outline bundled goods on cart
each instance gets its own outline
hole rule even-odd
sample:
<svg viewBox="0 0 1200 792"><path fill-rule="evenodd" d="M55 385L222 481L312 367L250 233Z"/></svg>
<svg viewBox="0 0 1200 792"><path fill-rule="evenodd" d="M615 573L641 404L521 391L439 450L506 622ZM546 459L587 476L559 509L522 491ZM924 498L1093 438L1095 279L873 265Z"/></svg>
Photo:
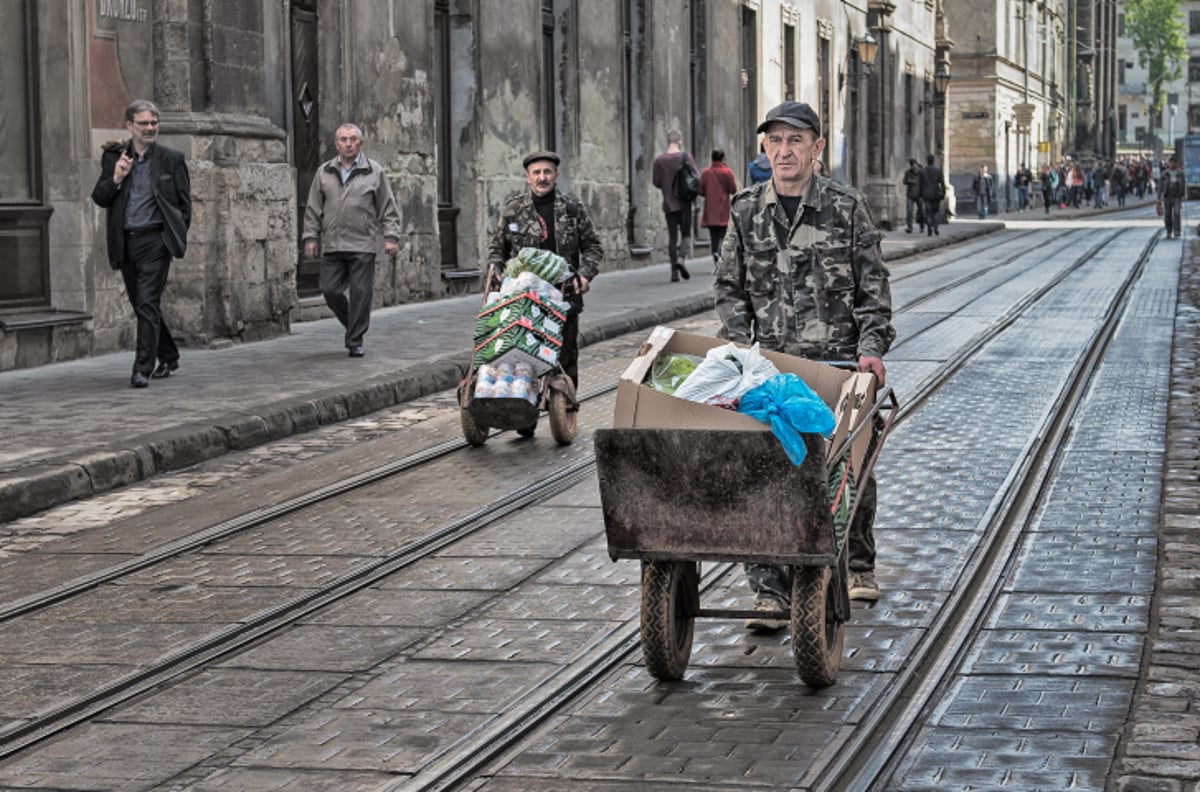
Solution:
<svg viewBox="0 0 1200 792"><path fill-rule="evenodd" d="M769 425L794 464L799 465L807 453L801 433L815 433L830 437L836 425L835 414L800 376L790 373L781 373L775 365L761 354L757 343L746 349L731 343L710 349L704 358L677 353L665 353L656 360L647 376L646 385L678 398L741 412Z"/></svg>
<svg viewBox="0 0 1200 792"><path fill-rule="evenodd" d="M570 306L553 283L570 277L570 270L565 259L549 251L524 248L507 265L505 278L497 291L491 293L477 317L474 335L473 367L503 363L513 366L520 364L529 368L533 377L540 376L557 365L563 342L563 331ZM490 396L490 398L512 398L512 396Z"/></svg>
<svg viewBox="0 0 1200 792"><path fill-rule="evenodd" d="M494 364L482 364L478 368L474 394L475 398L523 398L536 406L539 392L532 366L526 363L514 363L502 361Z"/></svg>

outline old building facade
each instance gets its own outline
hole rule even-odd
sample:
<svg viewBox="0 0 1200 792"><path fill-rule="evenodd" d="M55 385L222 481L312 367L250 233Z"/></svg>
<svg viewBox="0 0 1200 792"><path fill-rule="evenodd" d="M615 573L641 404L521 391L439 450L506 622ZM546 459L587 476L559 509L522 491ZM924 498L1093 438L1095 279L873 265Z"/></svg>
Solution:
<svg viewBox="0 0 1200 792"><path fill-rule="evenodd" d="M881 223L890 227L904 211L898 180L909 156L945 155L948 114L934 74L948 70L951 44L940 0L805 0L247 0L14 0L0 7L3 68L0 92L0 371L131 347L134 327L119 275L107 266L102 212L89 201L103 142L124 137L122 109L133 98L150 98L162 108L162 140L186 153L193 180L194 216L188 255L174 264L163 306L186 347L245 342L289 331L290 323L319 312L314 263L300 257L299 218L314 170L332 154L333 130L349 120L363 128L367 153L389 172L404 224L399 256L379 259L375 300L380 307L477 290L487 237L505 196L523 186L519 161L528 150L550 146L563 156L561 185L586 201L601 233L608 269L642 266L664 257L666 230L650 168L670 129L679 129L702 167L713 148L723 148L741 183L759 143L753 129L769 107L787 98L809 101L821 113L829 143L825 166L832 175L861 187Z"/></svg>

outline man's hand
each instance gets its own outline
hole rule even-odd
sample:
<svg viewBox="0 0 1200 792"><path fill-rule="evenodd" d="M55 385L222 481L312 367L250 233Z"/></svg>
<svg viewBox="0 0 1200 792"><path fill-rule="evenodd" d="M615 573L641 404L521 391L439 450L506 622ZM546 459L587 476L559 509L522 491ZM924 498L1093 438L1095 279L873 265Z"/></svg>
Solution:
<svg viewBox="0 0 1200 792"><path fill-rule="evenodd" d="M590 288L590 282L588 278L580 275L576 275L574 285L575 293L581 295L586 293Z"/></svg>
<svg viewBox="0 0 1200 792"><path fill-rule="evenodd" d="M114 166L113 182L119 185L132 169L133 161L127 152L123 151Z"/></svg>
<svg viewBox="0 0 1200 792"><path fill-rule="evenodd" d="M314 239L307 239L304 244L304 253L307 258L312 259L317 257L318 249L318 242Z"/></svg>
<svg viewBox="0 0 1200 792"><path fill-rule="evenodd" d="M398 243L394 241L385 240L384 249L387 256L393 258L398 254L399 248Z"/></svg>
<svg viewBox="0 0 1200 792"><path fill-rule="evenodd" d="M858 371L864 373L871 373L875 375L879 387L885 386L886 368L881 358L877 357L861 356L858 361Z"/></svg>

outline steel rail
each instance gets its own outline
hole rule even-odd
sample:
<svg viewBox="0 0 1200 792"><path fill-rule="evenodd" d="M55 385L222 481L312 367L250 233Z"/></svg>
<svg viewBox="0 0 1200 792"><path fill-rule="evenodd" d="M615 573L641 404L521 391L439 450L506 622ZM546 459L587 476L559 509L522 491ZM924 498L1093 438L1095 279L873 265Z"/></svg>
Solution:
<svg viewBox="0 0 1200 792"><path fill-rule="evenodd" d="M949 677L960 664L990 605L996 600L1004 581L1004 570L1011 566L1028 518L1042 502L1052 469L1058 467L1073 420L1128 305L1130 292L1139 280L1160 236L1156 235L1148 243L1107 306L1101 323L1093 334L1072 373L1051 402L1055 406L1025 448L980 522L983 526L982 537L923 639L916 645L897 676L849 739L841 744L829 760L811 769L805 778L814 791L851 789L868 790L885 788L906 746L911 743L922 717L948 683Z"/></svg>
<svg viewBox="0 0 1200 792"><path fill-rule="evenodd" d="M528 692L511 706L433 756L407 778L384 787L387 792L441 792L455 788L483 772L485 768L510 751L570 702L627 661L638 649L638 619L634 618L593 642L601 654L595 658L583 657L572 661L569 673L560 672ZM1092 247L1049 282L1034 292L968 343L960 353L923 381L918 392L906 398L895 419L897 425L925 402L972 357L1048 294L1068 276L1093 258L1110 242L1111 238ZM738 565L726 562L714 564L701 580L701 593L708 591L727 575L737 571ZM939 642L935 630L919 646L927 653ZM832 785L827 789L856 789L860 787Z"/></svg>

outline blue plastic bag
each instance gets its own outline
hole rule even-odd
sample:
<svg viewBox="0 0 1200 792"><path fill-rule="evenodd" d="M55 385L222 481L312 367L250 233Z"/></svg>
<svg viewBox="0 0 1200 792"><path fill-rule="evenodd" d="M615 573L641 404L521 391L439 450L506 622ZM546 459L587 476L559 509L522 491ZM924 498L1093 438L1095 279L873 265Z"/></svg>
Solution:
<svg viewBox="0 0 1200 792"><path fill-rule="evenodd" d="M743 395L739 407L739 411L769 425L793 463L798 466L804 461L807 451L801 433L816 433L826 437L832 436L836 423L834 413L801 377L789 372L775 376Z"/></svg>

